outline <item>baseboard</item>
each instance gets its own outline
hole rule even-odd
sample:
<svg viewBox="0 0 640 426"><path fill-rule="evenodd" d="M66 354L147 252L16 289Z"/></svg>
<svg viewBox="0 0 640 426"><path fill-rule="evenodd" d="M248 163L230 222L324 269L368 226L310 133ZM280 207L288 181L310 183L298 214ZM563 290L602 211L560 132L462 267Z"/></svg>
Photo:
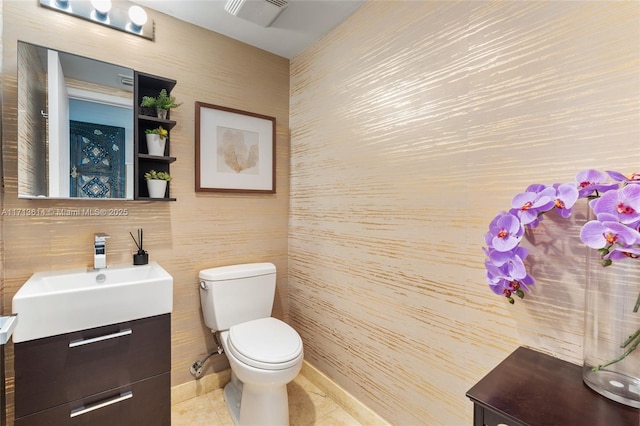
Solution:
<svg viewBox="0 0 640 426"><path fill-rule="evenodd" d="M304 377L325 393L348 413L363 425L372 426L390 426L390 424L369 408L358 400L305 360L301 372Z"/></svg>
<svg viewBox="0 0 640 426"><path fill-rule="evenodd" d="M171 404L174 405L220 388L230 381L231 377L231 369L226 369L217 373L208 374L197 380L192 380L186 383L174 386L171 389Z"/></svg>

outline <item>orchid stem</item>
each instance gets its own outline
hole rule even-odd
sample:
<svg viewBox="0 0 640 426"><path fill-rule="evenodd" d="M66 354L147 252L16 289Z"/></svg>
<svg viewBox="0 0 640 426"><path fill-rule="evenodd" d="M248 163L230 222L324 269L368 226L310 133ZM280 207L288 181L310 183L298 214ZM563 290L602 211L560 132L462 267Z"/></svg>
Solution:
<svg viewBox="0 0 640 426"><path fill-rule="evenodd" d="M630 343L634 342L629 348L618 357L611 360L603 364L593 367L592 371L596 372L606 367L622 360L634 351L640 344L640 329L630 337L625 343L624 348Z"/></svg>
<svg viewBox="0 0 640 426"><path fill-rule="evenodd" d="M620 361L626 357L634 351L640 344L640 328L629 336L621 346L621 348L628 348L620 356L609 361L605 363L592 368L592 371L596 372L610 365ZM639 294L634 307L633 312L637 312L640 308L640 294Z"/></svg>
<svg viewBox="0 0 640 426"><path fill-rule="evenodd" d="M625 341L621 347L622 348L624 348L628 346L632 341L640 336L640 329L638 329L635 333L629 336L629 338Z"/></svg>

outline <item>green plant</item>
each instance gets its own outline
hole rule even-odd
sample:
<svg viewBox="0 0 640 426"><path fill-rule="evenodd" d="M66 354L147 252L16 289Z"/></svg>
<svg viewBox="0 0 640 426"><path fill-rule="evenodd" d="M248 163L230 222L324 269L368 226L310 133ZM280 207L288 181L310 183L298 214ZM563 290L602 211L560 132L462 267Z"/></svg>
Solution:
<svg viewBox="0 0 640 426"><path fill-rule="evenodd" d="M168 135L168 131L161 126L157 127L159 128L151 129L147 129L145 130L145 134L157 134L163 139L167 137Z"/></svg>
<svg viewBox="0 0 640 426"><path fill-rule="evenodd" d="M150 171L144 174L145 181L146 180L164 180L169 181L173 178L166 172L161 172L163 171L158 172L154 170L150 170Z"/></svg>
<svg viewBox="0 0 640 426"><path fill-rule="evenodd" d="M143 96L140 106L146 108L155 108L157 103L157 101L155 97L147 96Z"/></svg>
<svg viewBox="0 0 640 426"><path fill-rule="evenodd" d="M175 97L168 95L166 89L162 89L159 94L157 98L155 98L155 106L156 108L168 110L172 108L176 108L182 105L175 102Z"/></svg>

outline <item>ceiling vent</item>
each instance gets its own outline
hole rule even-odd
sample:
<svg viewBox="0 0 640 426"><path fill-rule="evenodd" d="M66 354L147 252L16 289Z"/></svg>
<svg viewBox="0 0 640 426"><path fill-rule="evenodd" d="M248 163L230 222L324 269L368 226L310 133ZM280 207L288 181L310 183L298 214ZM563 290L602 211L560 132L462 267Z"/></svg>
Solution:
<svg viewBox="0 0 640 426"><path fill-rule="evenodd" d="M288 4L288 0L228 0L225 6L225 10L231 14L259 25L266 27L270 26L276 19L286 8Z"/></svg>

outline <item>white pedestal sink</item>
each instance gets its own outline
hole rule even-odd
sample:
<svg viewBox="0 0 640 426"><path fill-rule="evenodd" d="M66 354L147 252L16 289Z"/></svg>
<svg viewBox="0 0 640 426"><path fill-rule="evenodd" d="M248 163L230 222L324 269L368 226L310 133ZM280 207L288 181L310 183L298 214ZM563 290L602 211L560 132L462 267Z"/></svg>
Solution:
<svg viewBox="0 0 640 426"><path fill-rule="evenodd" d="M155 262L150 262L146 265L114 265L102 270L78 269L35 273L18 291L12 299L12 311L19 316L12 336L15 343L117 323L168 313L172 312L173 294L173 277Z"/></svg>

